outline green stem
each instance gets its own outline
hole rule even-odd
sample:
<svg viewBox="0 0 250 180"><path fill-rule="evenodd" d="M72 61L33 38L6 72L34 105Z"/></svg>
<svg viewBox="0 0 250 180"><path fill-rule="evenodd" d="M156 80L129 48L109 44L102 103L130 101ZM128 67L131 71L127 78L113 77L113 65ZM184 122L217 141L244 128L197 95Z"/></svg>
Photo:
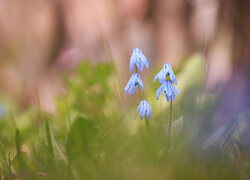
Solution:
<svg viewBox="0 0 250 180"><path fill-rule="evenodd" d="M145 120L145 125L146 123L148 133L150 133L149 124L147 120L146 121L146 117L144 118Z"/></svg>
<svg viewBox="0 0 250 180"><path fill-rule="evenodd" d="M168 135L170 136L171 129L172 117L172 97L170 97L170 117L169 128Z"/></svg>
<svg viewBox="0 0 250 180"><path fill-rule="evenodd" d="M147 128L148 134L150 132L148 120L147 122L146 118L145 116L144 120L145 118L145 123ZM139 95L141 102L143 98L142 99L143 96L141 91L139 89ZM136 66L135 71L136 69L136 73L138 73L138 70Z"/></svg>
<svg viewBox="0 0 250 180"><path fill-rule="evenodd" d="M138 88L140 100L142 100L142 96L143 97L142 93ZM136 66L135 69L136 73L138 73L138 70Z"/></svg>
<svg viewBox="0 0 250 180"><path fill-rule="evenodd" d="M64 97L64 101L66 108L67 117L68 125L68 130L70 130L71 124L70 116L68 103L67 102L65 98Z"/></svg>
<svg viewBox="0 0 250 180"><path fill-rule="evenodd" d="M53 147L52 143L51 136L50 126L48 121L46 121L46 135L47 139L48 149L50 153L52 158L54 158L54 154Z"/></svg>

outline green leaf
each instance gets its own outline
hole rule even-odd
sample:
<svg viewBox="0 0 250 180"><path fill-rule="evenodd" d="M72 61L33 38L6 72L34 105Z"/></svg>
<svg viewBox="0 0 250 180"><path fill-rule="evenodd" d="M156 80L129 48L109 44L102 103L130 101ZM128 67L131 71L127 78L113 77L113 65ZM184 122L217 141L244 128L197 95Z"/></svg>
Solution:
<svg viewBox="0 0 250 180"><path fill-rule="evenodd" d="M0 145L0 173L6 177L6 179L12 179L12 173L10 159L10 153L8 153L8 156L1 144Z"/></svg>
<svg viewBox="0 0 250 180"><path fill-rule="evenodd" d="M52 143L51 136L50 127L48 121L46 121L46 136L48 145L48 149L52 157L54 158L53 146Z"/></svg>
<svg viewBox="0 0 250 180"><path fill-rule="evenodd" d="M20 133L19 129L16 129L16 136L15 134L16 145L17 155L20 154L21 150L22 139Z"/></svg>
<svg viewBox="0 0 250 180"><path fill-rule="evenodd" d="M73 160L77 158L85 155L89 156L92 151L93 147L94 147L96 142L97 142L97 130L94 126L92 122L88 120L81 117L78 117L74 122L69 132L66 144L66 150L69 160Z"/></svg>
<svg viewBox="0 0 250 180"><path fill-rule="evenodd" d="M16 145L17 153L14 159L13 159L11 163L16 169L16 170L20 170L29 169L33 171L35 170L33 169L35 169L33 165L29 163L29 161L28 157L26 153L21 151L22 140L19 129L16 129L16 136L15 134Z"/></svg>

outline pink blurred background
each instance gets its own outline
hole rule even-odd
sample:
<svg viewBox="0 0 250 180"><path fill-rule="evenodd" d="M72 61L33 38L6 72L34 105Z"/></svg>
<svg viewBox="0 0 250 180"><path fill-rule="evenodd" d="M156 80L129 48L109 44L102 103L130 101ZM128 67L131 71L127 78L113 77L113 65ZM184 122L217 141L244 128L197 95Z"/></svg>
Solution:
<svg viewBox="0 0 250 180"><path fill-rule="evenodd" d="M236 86L248 89L248 81L250 65L250 10L250 2L246 0L231 0L227 1L219 0L125 0L29 0L22 1L7 0L0 0L0 91L4 92L17 99L24 108L38 103L38 95L42 109L49 112L54 112L54 97L61 87L60 76L64 73L71 73L79 62L87 59L95 63L102 61L113 60L118 69L122 84L124 85L129 75L128 65L131 54L134 47L140 48L149 60L152 67L160 66L168 60L175 68L187 57L197 52L205 54L207 69L207 88L211 89L219 83L230 85L230 82L237 82Z"/></svg>

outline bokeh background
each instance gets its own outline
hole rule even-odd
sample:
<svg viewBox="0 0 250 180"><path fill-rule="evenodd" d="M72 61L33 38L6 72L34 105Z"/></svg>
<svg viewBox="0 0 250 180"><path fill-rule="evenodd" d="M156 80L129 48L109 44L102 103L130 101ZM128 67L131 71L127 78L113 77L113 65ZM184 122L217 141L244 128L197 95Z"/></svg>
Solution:
<svg viewBox="0 0 250 180"><path fill-rule="evenodd" d="M113 60L118 70L123 87L129 75L127 65L134 47L140 48L148 58L152 67L170 62L174 68L179 66L186 57L198 52L202 53L206 58L207 76L206 84L209 89L221 84L232 83L244 94L249 89L246 82L249 75L250 41L249 2L245 0L232 0L228 1L216 0L179 0L175 1L151 0L74 0L70 1L62 0L45 1L41 0L17 1L1 0L0 5L0 64L0 82L1 90L16 98L24 108L38 103L35 94L37 88L43 110L53 113L53 98L60 88L59 78L63 72L71 72L79 62L86 59L95 63L102 61Z"/></svg>
<svg viewBox="0 0 250 180"><path fill-rule="evenodd" d="M65 147L63 142L73 131L67 120L75 118L77 113L84 117L89 117L93 119L124 118L125 127L129 126L127 133L119 128L113 135L107 136L114 138L106 142L104 149L112 150L111 142L117 142L123 139L126 133L134 135L141 132L138 128L140 121L130 121L134 114L139 98L138 94L133 97L125 96L123 90L131 74L129 70L129 61L134 47L140 48L150 63L150 69L143 71L142 75L145 86L145 94L152 106L155 123L159 120L163 123L168 111L168 105L162 96L159 104L155 99L155 92L159 84L152 85L153 76L157 73L166 62L170 62L178 78L178 88L181 93L181 98L177 99L174 117L179 122L188 122L194 119L200 119L184 127L184 132L192 130L201 134L200 139L205 141L205 149L219 139L224 132L232 127L236 121L244 121L240 135L235 139L245 145L237 147L235 152L234 145L230 146L230 158L233 153L237 158L237 163L242 161L247 164L245 170L249 168L250 126L249 116L250 100L250 1L244 0L94 0L0 0L0 113L1 145L7 146L8 151L15 149L12 158L19 149L14 145L14 139L18 139L17 127L26 138L36 133L31 130L34 122L38 130L45 119L54 124L55 139L52 144L57 140L59 147ZM179 174L173 170L166 173L159 168L153 172L149 171L149 180L156 174L159 179L169 177L174 177L170 173ZM233 178L248 179L250 173L243 173L241 169L235 169ZM179 177L199 178L196 170ZM130 169L126 169L123 177L128 178L132 167L138 168L133 160ZM112 170L112 163L116 164L119 159L117 154L106 168ZM148 176L138 169L130 175L135 178L139 175ZM22 151L32 154L27 142ZM201 173L210 167L209 163L201 167ZM107 124L98 124L110 133ZM112 68L113 79L106 80ZM225 168L220 178L228 177ZM162 153L157 146L151 152ZM174 163L166 166L176 168L179 165ZM112 119L112 130L118 125ZM69 150L66 144L66 150L62 148L59 154ZM153 162L144 169L155 167ZM226 142L232 137L229 130ZM46 113L46 117L41 118L40 112ZM204 179L208 178L209 172L203 174ZM193 165L199 168L199 160ZM82 163L79 171L86 168ZM222 168L224 162L216 164ZM229 163L230 169L234 169L234 165ZM95 176L86 176L95 179L100 178ZM193 161L183 159L188 164ZM151 141L146 143L146 147L150 146ZM212 138L208 136L217 131ZM177 158L172 161L183 162ZM63 97L61 101L58 102L58 97ZM48 171L37 168L37 171ZM105 62L112 65L106 67ZM135 143L125 148L131 148ZM155 139L160 135L154 134ZM193 134L188 135L192 140ZM160 128L156 124L152 127ZM4 119L10 124L6 125ZM7 130L13 134L8 135ZM216 153L221 150L216 149Z"/></svg>

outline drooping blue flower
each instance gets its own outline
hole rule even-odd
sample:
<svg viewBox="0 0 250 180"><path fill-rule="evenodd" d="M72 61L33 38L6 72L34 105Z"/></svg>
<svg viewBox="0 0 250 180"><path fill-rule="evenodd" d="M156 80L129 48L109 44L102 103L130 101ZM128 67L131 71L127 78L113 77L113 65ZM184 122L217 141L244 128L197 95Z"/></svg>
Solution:
<svg viewBox="0 0 250 180"><path fill-rule="evenodd" d="M144 70L143 69L144 64L147 68L149 68L149 64L148 61L139 48L134 48L133 51L130 61L130 71L132 72L134 68L135 64L140 71Z"/></svg>
<svg viewBox="0 0 250 180"><path fill-rule="evenodd" d="M149 121L150 117L152 121L152 112L150 104L145 100L142 100L139 105L136 112L135 117L136 119L136 116L139 110L140 110L140 117L142 120L145 115L147 121Z"/></svg>
<svg viewBox="0 0 250 180"><path fill-rule="evenodd" d="M170 101L170 97L172 96L172 98L173 102L176 98L176 94L180 95L179 90L175 87L173 85L171 81L169 80L165 80L162 84L158 89L156 93L156 97L157 95L156 99L158 100L160 95L161 95L164 90L165 96L168 102Z"/></svg>
<svg viewBox="0 0 250 180"><path fill-rule="evenodd" d="M135 92L139 84L141 88L141 92L142 91L144 86L143 87L143 83L139 74L138 73L134 73L131 77L126 86L124 90L125 90L125 94L127 94L127 92L131 95Z"/></svg>
<svg viewBox="0 0 250 180"><path fill-rule="evenodd" d="M154 84L156 80L159 79L159 81L161 84L165 82L163 81L165 81L167 76L169 75L170 76L170 80L175 84L177 85L177 80L172 68L170 64L171 63L166 63L163 67L161 71L154 77L154 82L153 80Z"/></svg>

